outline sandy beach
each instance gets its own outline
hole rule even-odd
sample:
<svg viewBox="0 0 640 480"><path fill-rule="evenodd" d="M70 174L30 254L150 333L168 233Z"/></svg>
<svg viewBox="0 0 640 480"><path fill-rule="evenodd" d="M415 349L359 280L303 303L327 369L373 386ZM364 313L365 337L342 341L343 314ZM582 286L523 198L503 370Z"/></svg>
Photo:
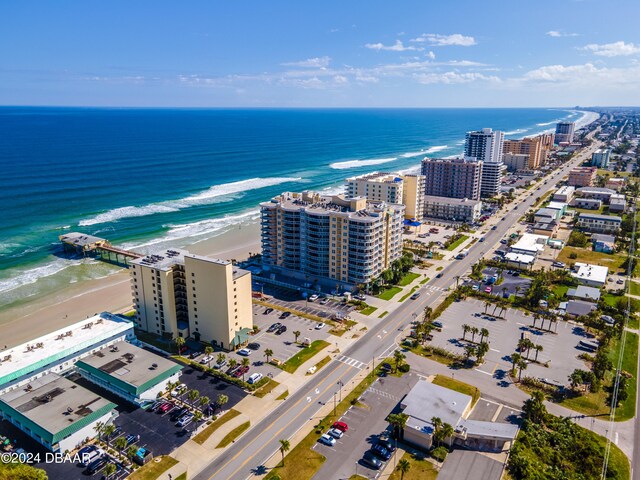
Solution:
<svg viewBox="0 0 640 480"><path fill-rule="evenodd" d="M118 312L130 310L132 305L132 297L128 271L123 267L122 271L108 277L73 285L20 306L6 309L0 312L0 347L18 345L44 334L53 331L102 311ZM246 258L251 253L260 252L260 232L259 223L249 225L243 224L220 235L187 247L190 252L228 260L234 259L239 260Z"/></svg>

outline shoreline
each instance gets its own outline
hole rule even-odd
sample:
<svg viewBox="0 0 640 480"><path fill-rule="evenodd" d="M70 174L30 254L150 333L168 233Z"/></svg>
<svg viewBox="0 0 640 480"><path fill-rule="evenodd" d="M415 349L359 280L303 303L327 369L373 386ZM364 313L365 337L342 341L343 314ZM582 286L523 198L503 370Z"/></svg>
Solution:
<svg viewBox="0 0 640 480"><path fill-rule="evenodd" d="M70 285L56 292L46 295L26 304L9 308L0 312L0 328L2 332L2 346L15 346L100 312L107 311L116 313L128 310L132 307L132 296L128 270L124 268L121 271L103 278ZM212 256L227 260L235 259L240 260L248 257L249 253L260 252L259 222L250 224L241 224L221 234L186 247L190 251L197 254Z"/></svg>

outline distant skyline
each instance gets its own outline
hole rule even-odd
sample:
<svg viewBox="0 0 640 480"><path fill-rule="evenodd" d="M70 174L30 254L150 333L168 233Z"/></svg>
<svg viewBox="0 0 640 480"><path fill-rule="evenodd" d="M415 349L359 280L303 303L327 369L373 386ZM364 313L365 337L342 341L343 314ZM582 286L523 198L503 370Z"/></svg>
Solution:
<svg viewBox="0 0 640 480"><path fill-rule="evenodd" d="M427 2L423 0L354 2L327 0L311 3L298 0L194 1L30 2L10 0L0 3L0 105L187 107L524 107L616 105L640 105L640 3L636 0L544 0L524 2L454 0L450 2Z"/></svg>

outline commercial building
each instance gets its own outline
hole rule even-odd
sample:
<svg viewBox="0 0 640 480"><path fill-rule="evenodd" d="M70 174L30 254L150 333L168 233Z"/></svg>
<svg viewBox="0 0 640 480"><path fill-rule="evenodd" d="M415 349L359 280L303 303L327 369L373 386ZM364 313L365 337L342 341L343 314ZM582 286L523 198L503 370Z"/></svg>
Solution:
<svg viewBox="0 0 640 480"><path fill-rule="evenodd" d="M261 217L263 264L264 270L293 274L335 287L337 281L346 287L370 282L390 267L391 263L402 255L402 235L405 206L383 202L369 202L364 197L346 198L342 195L324 196L314 192L291 193L286 192L261 205Z"/></svg>
<svg viewBox="0 0 640 480"><path fill-rule="evenodd" d="M576 167L570 171L568 181L568 186L583 187L593 186L595 182L597 174L597 168L593 167Z"/></svg>
<svg viewBox="0 0 640 480"><path fill-rule="evenodd" d="M429 196L457 198L465 198L476 200L480 198L480 183L481 179L482 163L466 159L434 159L426 158L422 161L421 168L421 172L425 179L425 185L424 194Z"/></svg>
<svg viewBox="0 0 640 480"><path fill-rule="evenodd" d="M233 349L248 339L248 331L253 327L252 313L251 272L238 268L228 261L194 254L178 249L170 249L162 252L131 261L131 281L136 309L136 322L139 329L173 338L191 336L199 341L205 341L225 349Z"/></svg>
<svg viewBox="0 0 640 480"><path fill-rule="evenodd" d="M577 300L570 300L566 303L565 312L569 317L578 317L588 315L593 311L597 309L597 305L593 303L587 301Z"/></svg>
<svg viewBox="0 0 640 480"><path fill-rule="evenodd" d="M585 213L580 213L577 220L577 226L582 230L593 233L604 233L615 234L620 230L622 219L616 216Z"/></svg>
<svg viewBox="0 0 640 480"><path fill-rule="evenodd" d="M425 177L421 175L397 175L389 173L376 172L347 179L345 185L345 194L346 198L361 197L366 197L369 202L384 202L392 204L403 204L405 208L405 214L406 218L422 219L423 215L423 198L425 187Z"/></svg>
<svg viewBox="0 0 640 480"><path fill-rule="evenodd" d="M126 340L135 340L133 322L119 316L104 312L100 314L47 334L26 343L13 347L8 348L0 352L0 394L20 388L49 373L61 374L73 368L77 361L93 353L117 344L122 344Z"/></svg>
<svg viewBox="0 0 640 480"><path fill-rule="evenodd" d="M538 222L534 223L532 233L537 235L541 235L551 237L556 237L559 228L559 224L556 220L550 219L546 219Z"/></svg>
<svg viewBox="0 0 640 480"><path fill-rule="evenodd" d="M105 424L117 415L114 409L116 405L96 394L54 373L46 373L23 387L14 389L0 396L0 416L11 423L52 452L72 451L86 439L96 435L95 426L99 423Z"/></svg>
<svg viewBox="0 0 640 480"><path fill-rule="evenodd" d="M613 235L599 234L593 234L591 237L592 246L594 251L598 252L607 253L613 253L615 250L615 238Z"/></svg>
<svg viewBox="0 0 640 480"><path fill-rule="evenodd" d="M625 212L626 208L626 200L624 195L620 194L614 194L610 196L609 203L609 211L613 213L621 213Z"/></svg>
<svg viewBox="0 0 640 480"><path fill-rule="evenodd" d="M490 128L485 128L480 131L467 132L465 139L465 158L470 158L483 162L481 177L480 195L483 197L493 197L499 194L504 169L503 158L503 149L504 133L500 131L494 131Z"/></svg>
<svg viewBox="0 0 640 480"><path fill-rule="evenodd" d="M555 201L552 201L548 203L548 204L545 208L549 210L553 210L556 211L556 219L560 219L562 216L566 214L567 208L568 207L567 203Z"/></svg>
<svg viewBox="0 0 640 480"><path fill-rule="evenodd" d="M572 272L572 276L580 283L584 285L598 288L602 288L606 284L608 273L608 269L607 267L576 262L574 265L574 272Z"/></svg>
<svg viewBox="0 0 640 480"><path fill-rule="evenodd" d="M514 172L521 171L526 171L530 170L529 165L529 156L525 154L504 153L503 157L503 161L508 171Z"/></svg>
<svg viewBox="0 0 640 480"><path fill-rule="evenodd" d="M525 167L518 169L523 170L537 170L544 162L543 156L545 152L543 149L543 137L539 136L534 137L529 137L519 140L504 140L503 151L505 158L504 162L508 165L506 154L517 155L525 155L526 157L527 163Z"/></svg>
<svg viewBox="0 0 640 480"><path fill-rule="evenodd" d="M539 253L543 252L549 237L543 235L539 235L525 233L518 241L510 247L510 252L512 253L537 257Z"/></svg>
<svg viewBox="0 0 640 480"><path fill-rule="evenodd" d="M572 199L574 195L575 191L575 186L563 186L556 191L553 196L553 200L560 202L569 203Z"/></svg>
<svg viewBox="0 0 640 480"><path fill-rule="evenodd" d="M472 397L426 381L420 380L402 400L400 406L404 414L408 416L404 434L404 440L421 448L428 449L432 448L435 429L432 419L437 417L444 423L451 425L455 431L452 437L444 440L446 442L472 449L500 451L504 449L506 445L515 439L518 429L516 424L471 420L467 418L472 411Z"/></svg>
<svg viewBox="0 0 640 480"><path fill-rule="evenodd" d="M506 265L512 267L521 268L530 268L534 263L536 259L536 256L532 255L509 252L504 257Z"/></svg>
<svg viewBox="0 0 640 480"><path fill-rule="evenodd" d="M555 141L558 145L566 143L572 143L574 139L575 127L575 122L558 122L556 125L555 137Z"/></svg>
<svg viewBox="0 0 640 480"><path fill-rule="evenodd" d="M110 348L99 351L77 362L76 367L79 373L90 381L134 404L141 405L156 400L158 393L166 391L167 384L171 382L175 383L181 374L182 367L174 362L126 342L122 342Z"/></svg>
<svg viewBox="0 0 640 480"><path fill-rule="evenodd" d="M428 218L449 220L454 222L471 223L478 221L481 216L482 204L480 200L450 198L431 196L424 196L424 217Z"/></svg>
<svg viewBox="0 0 640 480"><path fill-rule="evenodd" d="M592 153L591 161L591 165L600 168L607 168L609 164L611 149L607 148L601 148Z"/></svg>
<svg viewBox="0 0 640 480"><path fill-rule="evenodd" d="M576 189L576 195L585 198L596 199L608 204L612 195L617 193L613 190L608 188L592 187L584 187Z"/></svg>

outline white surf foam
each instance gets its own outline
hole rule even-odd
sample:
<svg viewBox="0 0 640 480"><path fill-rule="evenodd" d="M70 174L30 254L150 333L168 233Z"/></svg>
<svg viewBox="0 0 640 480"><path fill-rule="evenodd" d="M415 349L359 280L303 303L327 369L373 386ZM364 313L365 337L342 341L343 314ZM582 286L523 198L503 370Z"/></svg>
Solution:
<svg viewBox="0 0 640 480"><path fill-rule="evenodd" d="M504 132L505 135L515 135L527 132L530 129L516 129L516 130Z"/></svg>
<svg viewBox="0 0 640 480"><path fill-rule="evenodd" d="M391 157L389 158L372 159L364 160L354 160L341 162L337 162L330 164L331 168L340 170L345 169L357 168L365 166L377 165L395 161L399 157Z"/></svg>
<svg viewBox="0 0 640 480"><path fill-rule="evenodd" d="M425 153L428 154L436 153L443 150L447 149L449 147L446 145L442 145L438 146L434 146L427 149Z"/></svg>
<svg viewBox="0 0 640 480"><path fill-rule="evenodd" d="M78 222L80 226L88 226L116 221L127 218L131 218L163 213L170 213L198 205L203 205L231 200L245 192L289 182L297 182L302 178L280 177L255 178L214 186L202 192L181 199L151 204L144 206L129 206L117 208Z"/></svg>
<svg viewBox="0 0 640 480"><path fill-rule="evenodd" d="M75 264L63 259L58 259L49 263L20 272L18 272L9 278L4 280L0 280L0 292L5 293L25 285L34 283L41 278L50 276L60 272L65 269L74 265Z"/></svg>

